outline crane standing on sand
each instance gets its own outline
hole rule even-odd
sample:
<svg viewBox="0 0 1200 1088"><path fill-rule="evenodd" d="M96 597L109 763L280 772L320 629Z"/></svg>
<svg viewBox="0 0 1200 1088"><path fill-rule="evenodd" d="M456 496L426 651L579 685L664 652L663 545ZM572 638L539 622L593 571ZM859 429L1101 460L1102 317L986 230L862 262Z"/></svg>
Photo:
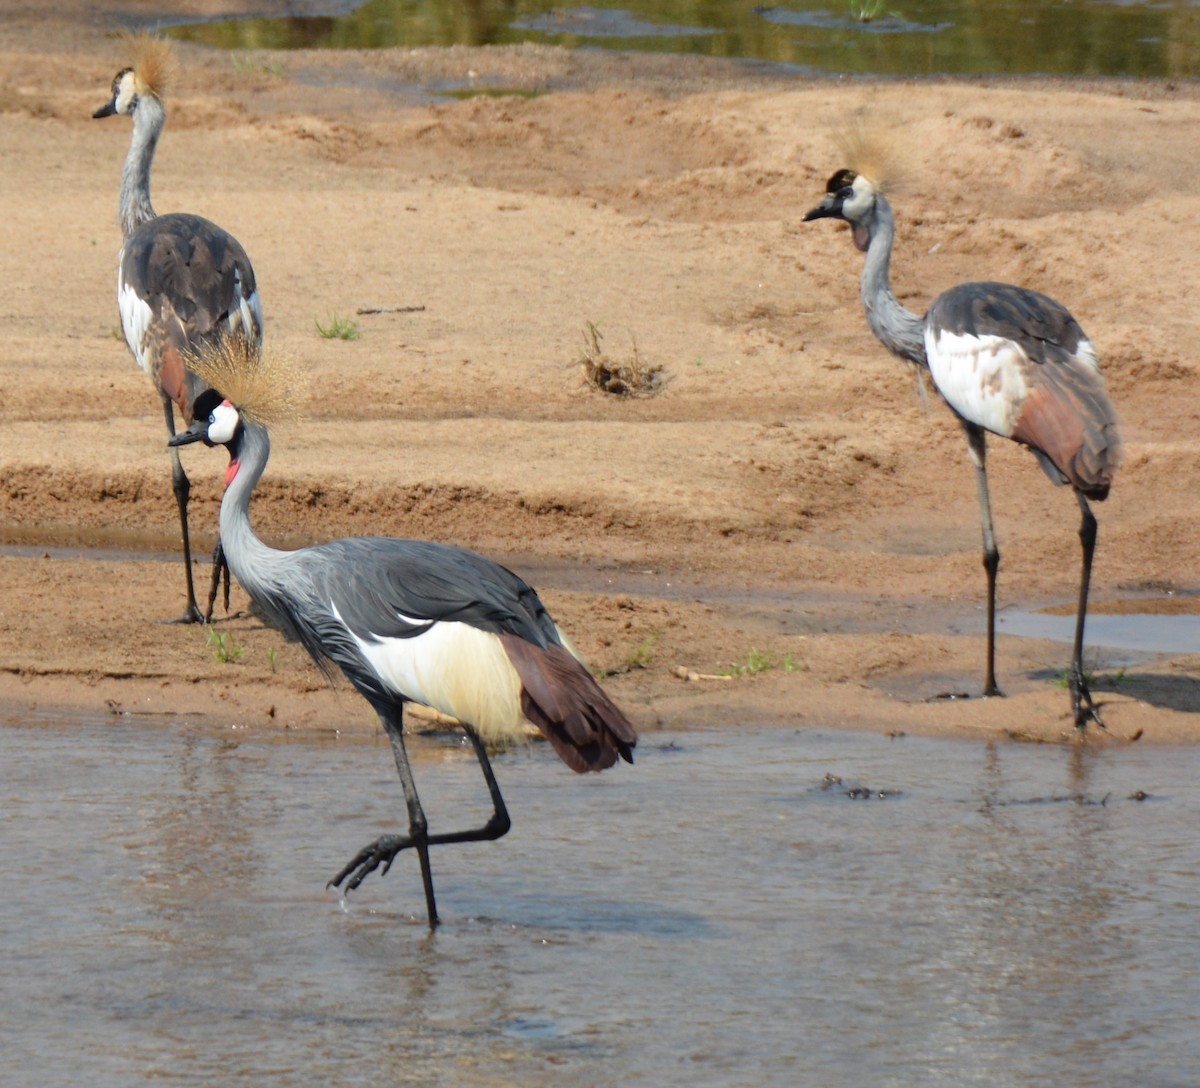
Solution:
<svg viewBox="0 0 1200 1088"><path fill-rule="evenodd" d="M855 246L866 255L861 280L861 296L872 331L893 354L927 368L937 389L963 424L977 477L988 588L985 696L1000 695L994 675L995 586L1000 557L994 536L986 470L986 432L1010 438L1030 448L1053 483L1071 485L1081 511L1082 566L1070 677L1070 691L1075 724L1082 731L1089 720L1103 724L1084 677L1082 659L1084 628L1097 526L1088 501L1106 499L1121 452L1115 412L1106 394L1095 350L1072 315L1056 301L1040 293L1000 283L968 283L950 289L935 299L924 318L903 308L890 290L889 267L896 229L892 210L880 186L854 170L841 169L831 177L822 203L807 213L805 221L831 216L850 223Z"/></svg>
<svg viewBox="0 0 1200 1088"><path fill-rule="evenodd" d="M390 739L408 809L408 834L386 835L362 849L329 883L352 890L381 865L385 874L399 852L412 847L419 856L430 927L438 923L429 859L431 845L499 839L511 824L484 743L513 737L527 721L537 726L569 767L578 772L604 770L621 758L631 763L637 735L629 721L599 686L530 586L505 568L477 554L436 543L383 538L351 538L293 551L273 550L256 537L248 516L249 501L269 458L268 424L286 414L286 401L296 384L284 365L240 340L210 345L190 361L211 388L198 397L192 428L170 439L172 447L198 441L227 447L230 457L220 518L221 535L231 570L269 623L303 644L318 665L331 673L335 665L376 711ZM480 763L494 809L484 827L459 832L430 834L404 745L402 712L406 701L419 702L459 719Z"/></svg>
<svg viewBox="0 0 1200 1088"><path fill-rule="evenodd" d="M192 423L194 402L206 386L184 366L184 355L202 344L233 335L260 345L263 333L262 307L252 266L241 244L219 226L194 214L156 215L150 200L150 175L154 154L166 118L163 97L174 67L169 43L143 34L130 39L135 64L118 72L113 81L111 100L92 114L96 119L118 114L132 117L133 131L121 181L119 212L124 242L118 258L118 301L125 341L138 364L150 375L162 399L168 431L176 435L174 410L177 406L186 425ZM187 607L179 622L198 622L210 620L222 569L226 569L225 604L228 609L228 572L218 543L206 614L201 615L194 592L187 510L190 485L176 449L171 449L173 485L180 518L186 577Z"/></svg>

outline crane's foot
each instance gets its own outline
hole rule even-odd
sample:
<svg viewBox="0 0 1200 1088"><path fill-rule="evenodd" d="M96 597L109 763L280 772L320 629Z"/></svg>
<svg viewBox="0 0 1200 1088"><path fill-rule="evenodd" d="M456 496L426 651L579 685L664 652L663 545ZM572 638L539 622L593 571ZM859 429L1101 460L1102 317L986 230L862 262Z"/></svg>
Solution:
<svg viewBox="0 0 1200 1088"><path fill-rule="evenodd" d="M228 614L230 609L230 590L231 576L228 564L225 558L222 546L219 541L214 551L210 585L206 610L204 616L204 622L211 623L213 613L218 595L222 596L225 613Z"/></svg>
<svg viewBox="0 0 1200 1088"><path fill-rule="evenodd" d="M1107 729L1100 715L1098 706L1092 697L1086 682L1078 670L1072 670L1070 681L1070 688L1075 726L1081 732L1085 731L1089 722L1094 722L1100 729Z"/></svg>
<svg viewBox="0 0 1200 1088"><path fill-rule="evenodd" d="M202 624L206 622L205 618L196 604L193 602L180 616L172 620L161 621L170 624L191 624L195 623Z"/></svg>
<svg viewBox="0 0 1200 1088"><path fill-rule="evenodd" d="M412 836L385 835L359 851L343 869L327 883L326 887L340 887L345 880L345 891L352 891L358 887L364 879L382 865L381 876L386 875L397 855L404 850L418 845Z"/></svg>

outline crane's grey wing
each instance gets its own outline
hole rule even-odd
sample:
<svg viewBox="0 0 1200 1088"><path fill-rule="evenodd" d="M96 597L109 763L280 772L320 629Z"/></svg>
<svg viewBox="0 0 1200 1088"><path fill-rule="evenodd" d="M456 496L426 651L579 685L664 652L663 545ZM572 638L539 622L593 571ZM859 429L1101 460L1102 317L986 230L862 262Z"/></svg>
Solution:
<svg viewBox="0 0 1200 1088"><path fill-rule="evenodd" d="M473 553L436 543L385 538L349 538L285 554L273 579L254 586L252 593L270 622L304 645L313 659L327 671L332 661L366 694L390 697L363 653L369 647L416 642L439 625L459 624L492 635L510 634L541 649L564 641L535 591L508 569ZM406 697L423 700L414 683L402 691ZM406 656L417 653L415 646L402 651Z"/></svg>
<svg viewBox="0 0 1200 1088"><path fill-rule="evenodd" d="M945 399L965 420L1031 447L1055 482L1070 482L1091 497L1105 497L1121 455L1116 414L1106 394L1094 347L1068 309L1046 295L1006 284L972 283L953 288L936 299L925 320L926 353L932 378Z"/></svg>
<svg viewBox="0 0 1200 1088"><path fill-rule="evenodd" d="M985 282L964 284L947 291L937 298L929 310L927 325L955 334L979 337L992 336L1014 341L1024 346L1035 364L1076 357L1087 339L1081 327L1068 310L1055 300L1041 293L1007 284Z"/></svg>
<svg viewBox="0 0 1200 1088"><path fill-rule="evenodd" d="M229 233L205 219L191 215L165 215L147 222L131 235L122 249L118 272L118 299L126 341L138 362L182 409L186 422L191 423L191 405L198 388L194 376L183 365L187 350L202 341L235 331L260 342L263 328L262 310L253 269L243 247Z"/></svg>
<svg viewBox="0 0 1200 1088"><path fill-rule="evenodd" d="M509 633L541 646L562 641L556 627L533 588L506 568L475 553L437 543L379 538L351 538L320 547L309 553L320 557L323 586L347 626L361 637L409 638L440 622L458 622L494 634Z"/></svg>
<svg viewBox="0 0 1200 1088"><path fill-rule="evenodd" d="M357 537L294 553L296 566L287 579L293 625L314 657L335 662L365 696L385 704L399 696L435 707L469 723L488 739L510 735L523 719L535 723L567 765L577 771L602 770L621 758L631 761L637 732L570 649L534 590L511 571L477 554L434 543ZM297 604L297 589L305 587L305 602Z"/></svg>

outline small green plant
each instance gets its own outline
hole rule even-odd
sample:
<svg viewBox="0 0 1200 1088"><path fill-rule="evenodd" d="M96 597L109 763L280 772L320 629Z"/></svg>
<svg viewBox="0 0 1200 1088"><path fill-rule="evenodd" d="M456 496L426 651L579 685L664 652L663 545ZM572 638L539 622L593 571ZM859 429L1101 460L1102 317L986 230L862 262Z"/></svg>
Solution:
<svg viewBox="0 0 1200 1088"><path fill-rule="evenodd" d="M230 663L238 661L244 653L244 647L236 643L230 633L220 631L209 624L208 629L208 642L209 648L215 660L221 663Z"/></svg>
<svg viewBox="0 0 1200 1088"><path fill-rule="evenodd" d="M657 632L644 639L627 653L623 661L617 665L600 668L594 671L598 679L624 674L635 670L649 668L654 656L655 646L661 636L661 632Z"/></svg>
<svg viewBox="0 0 1200 1088"><path fill-rule="evenodd" d="M250 57L234 54L232 60L234 71L239 74L266 74L278 78L283 76L283 66L276 61L257 61Z"/></svg>
<svg viewBox="0 0 1200 1088"><path fill-rule="evenodd" d="M627 670L648 668L653 658L655 645L661 636L660 633L655 633L646 638L636 647L632 650L626 660Z"/></svg>
<svg viewBox="0 0 1200 1088"><path fill-rule="evenodd" d="M892 14L885 6L886 0L849 0L850 15L857 21L863 23L868 23L882 16Z"/></svg>
<svg viewBox="0 0 1200 1088"><path fill-rule="evenodd" d="M720 675L735 676L742 676L755 675L778 668L787 673L795 672L798 668L794 655L790 652L786 654L781 662L777 664L769 654L756 648L752 647L743 663L733 665L726 669L720 671Z"/></svg>
<svg viewBox="0 0 1200 1088"><path fill-rule="evenodd" d="M1099 675L1096 671L1097 666L1090 667L1085 664L1083 671L1083 679L1088 688L1106 686L1115 688L1124 682L1126 671L1124 667L1119 668L1116 672L1105 676ZM1071 669L1067 668L1061 671L1054 681L1056 686L1066 690L1070 687Z"/></svg>
<svg viewBox="0 0 1200 1088"><path fill-rule="evenodd" d="M322 325L320 319L314 318L314 323L316 330L321 337L325 339L356 340L359 335L359 324L351 319L339 317L336 313L331 314L326 324Z"/></svg>
<svg viewBox="0 0 1200 1088"><path fill-rule="evenodd" d="M268 660L271 671L273 674L277 672L278 656L278 652L275 648L271 648L268 652Z"/></svg>

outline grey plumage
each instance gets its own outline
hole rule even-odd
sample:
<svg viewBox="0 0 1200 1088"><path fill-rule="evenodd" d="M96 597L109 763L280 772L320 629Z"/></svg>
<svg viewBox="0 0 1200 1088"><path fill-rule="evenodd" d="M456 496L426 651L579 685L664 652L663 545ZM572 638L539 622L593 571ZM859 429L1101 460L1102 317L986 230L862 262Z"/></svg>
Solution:
<svg viewBox="0 0 1200 1088"><path fill-rule="evenodd" d="M380 538L350 538L295 551L271 549L256 536L249 521L249 500L270 456L268 432L209 389L196 404L211 415L171 441L174 446L197 440L228 445L232 464L221 509L221 533L231 570L270 623L301 643L326 671L340 670L378 713L390 738L408 805L410 824L407 835L385 836L362 850L331 882L352 889L381 864L385 873L399 851L413 847L420 857L431 926L438 921L427 852L430 845L501 837L509 828L509 819L485 749L484 737L504 737L529 720L541 730L567 765L578 772L603 770L621 759L631 762L637 738L633 727L579 660L533 589L511 571L475 553L436 543ZM418 701L460 719L476 753L493 801L493 818L482 828L461 832L430 834L416 791L403 741L402 709L406 701Z"/></svg>
<svg viewBox="0 0 1200 1088"><path fill-rule="evenodd" d="M805 221L832 216L850 222L856 247L866 254L860 284L862 300L872 332L893 353L928 370L938 390L962 423L976 472L988 583L988 641L984 695L1000 695L994 673L995 583L1000 558L993 531L986 467L986 432L1008 437L1030 448L1055 484L1071 484L1082 514L1080 533L1083 559L1071 677L1071 695L1075 724L1082 729L1090 719L1101 723L1082 670L1083 633L1097 525L1087 501L1107 498L1121 454L1116 414L1106 394L1094 349L1077 321L1061 304L1041 293L1002 283L982 282L959 285L937 297L923 318L900 305L890 289L890 259L895 236L894 214L883 192L868 179L850 170L840 170L828 181L824 201L805 216Z"/></svg>

